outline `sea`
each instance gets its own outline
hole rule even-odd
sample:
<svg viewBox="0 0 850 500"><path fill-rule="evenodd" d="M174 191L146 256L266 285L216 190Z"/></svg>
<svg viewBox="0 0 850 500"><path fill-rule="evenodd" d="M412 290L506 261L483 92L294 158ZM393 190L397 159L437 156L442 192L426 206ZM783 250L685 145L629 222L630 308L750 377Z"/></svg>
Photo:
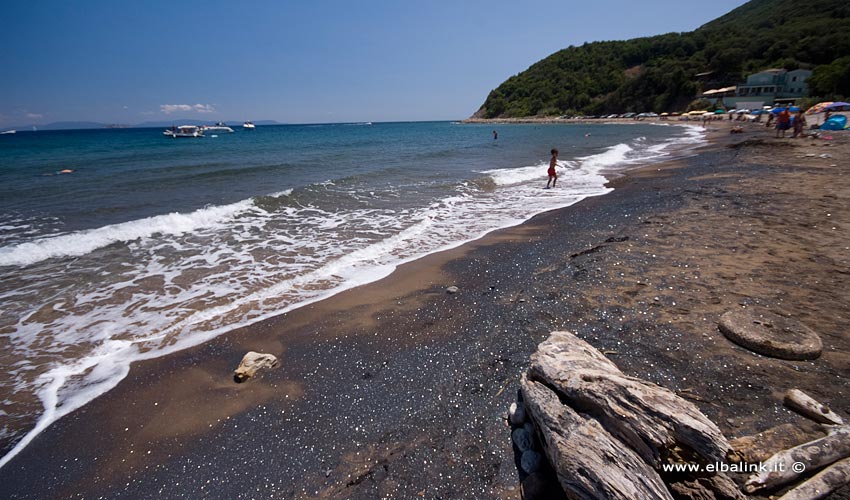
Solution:
<svg viewBox="0 0 850 500"><path fill-rule="evenodd" d="M491 231L520 224L537 214L608 193L607 180L628 169L686 154L705 141L698 127L664 123L468 124L453 122L365 123L260 126L250 131L208 133L204 138L176 139L164 136L161 129L114 129L19 132L0 136L0 367L5 381L0 390L0 467L49 425L119 384L134 361L162 356L389 275L397 265L480 238ZM557 187L545 190L551 148L560 149Z"/></svg>

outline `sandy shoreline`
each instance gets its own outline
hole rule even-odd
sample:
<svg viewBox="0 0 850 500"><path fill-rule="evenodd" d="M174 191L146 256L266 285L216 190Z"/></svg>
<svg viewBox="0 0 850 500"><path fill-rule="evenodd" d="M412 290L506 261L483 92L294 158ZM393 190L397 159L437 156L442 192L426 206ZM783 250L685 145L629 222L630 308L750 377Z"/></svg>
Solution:
<svg viewBox="0 0 850 500"><path fill-rule="evenodd" d="M732 438L801 419L781 406L781 393L799 387L843 414L850 412L850 354L846 329L850 292L850 215L846 209L850 196L850 140L845 133L832 133L832 139L775 139L763 125L747 125L744 134L729 136L726 121L710 123L717 145L684 161L650 166L614 180L615 192L541 215L520 226L500 231L472 243L401 266L392 276L161 359L137 364L117 388L54 424L0 471L0 493L9 498L156 498L160 497L257 498L519 498L519 479L503 415L516 393L518 379L536 345L555 329L569 329L607 353L626 372L654 381L691 399ZM730 343L715 328L721 313L739 307L761 307L797 318L821 334L825 353L816 361L789 362L757 356ZM282 366L249 383L234 385L230 373L248 349L279 356ZM452 296L444 291L452 284L461 290Z"/></svg>

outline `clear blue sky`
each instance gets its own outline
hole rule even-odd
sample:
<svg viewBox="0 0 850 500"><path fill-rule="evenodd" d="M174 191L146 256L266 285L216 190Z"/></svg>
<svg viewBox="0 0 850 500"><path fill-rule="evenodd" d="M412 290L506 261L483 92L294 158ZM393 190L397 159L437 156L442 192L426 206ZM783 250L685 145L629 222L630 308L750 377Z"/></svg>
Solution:
<svg viewBox="0 0 850 500"><path fill-rule="evenodd" d="M360 121L438 120L466 118L476 111L493 87L557 50L590 41L619 40L677 31L690 31L746 2L742 0L591 0L467 1L463 0L371 1L302 0L256 1L218 0L174 1L27 0L2 2L0 40L0 127L77 120L130 124L186 118L209 120L273 120L292 123Z"/></svg>

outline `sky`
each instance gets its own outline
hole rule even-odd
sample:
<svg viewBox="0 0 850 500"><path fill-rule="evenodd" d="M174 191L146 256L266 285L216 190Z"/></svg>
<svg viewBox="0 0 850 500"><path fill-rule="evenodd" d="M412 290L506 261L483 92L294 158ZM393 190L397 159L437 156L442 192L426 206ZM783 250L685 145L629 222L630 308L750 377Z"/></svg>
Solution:
<svg viewBox="0 0 850 500"><path fill-rule="evenodd" d="M167 1L34 0L0 2L0 127L70 121L89 121L126 124L187 119L215 121L274 120L284 123L450 120L467 118L479 108L489 92L509 77L562 48L594 41L615 40L692 30L744 4L745 0L587 0L492 0L387 0Z"/></svg>

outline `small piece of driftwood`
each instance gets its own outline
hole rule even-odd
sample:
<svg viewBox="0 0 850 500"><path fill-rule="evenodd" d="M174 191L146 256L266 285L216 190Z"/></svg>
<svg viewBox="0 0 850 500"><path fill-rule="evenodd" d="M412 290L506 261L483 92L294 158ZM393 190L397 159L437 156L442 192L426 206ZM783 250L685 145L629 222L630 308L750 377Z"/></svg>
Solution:
<svg viewBox="0 0 850 500"><path fill-rule="evenodd" d="M523 375L521 385L524 401L545 444L545 452L556 473L561 486L570 498L583 499L672 499L671 495L658 474L635 453L612 436L596 420L584 418L571 408L562 403L557 393L542 383L530 380Z"/></svg>
<svg viewBox="0 0 850 500"><path fill-rule="evenodd" d="M784 398L785 405L803 415L820 423L835 425L844 425L844 420L827 406L818 402L802 391L795 389L791 389L786 394Z"/></svg>
<svg viewBox="0 0 850 500"><path fill-rule="evenodd" d="M850 483L850 457L835 463L801 484L785 493L779 500L815 500L827 497L832 492Z"/></svg>
<svg viewBox="0 0 850 500"><path fill-rule="evenodd" d="M675 448L683 460L714 462L724 461L730 446L716 425L698 410L695 405L664 388L643 380L625 375L595 348L569 332L553 332L548 340L540 344L532 356L528 376L530 380L539 381L556 391L563 401L574 409L599 421L607 431L631 447L651 466L658 468Z"/></svg>
<svg viewBox="0 0 850 500"><path fill-rule="evenodd" d="M234 372L234 381L237 383L242 383L250 378L255 377L258 371L265 369L277 367L279 363L277 358L273 354L259 353L250 350L244 357Z"/></svg>
<svg viewBox="0 0 850 500"><path fill-rule="evenodd" d="M764 470L749 477L744 488L747 493L753 493L762 489L770 489L790 483L806 472L810 473L838 460L850 457L850 427L843 426L834 429L825 437L776 453L762 464Z"/></svg>

